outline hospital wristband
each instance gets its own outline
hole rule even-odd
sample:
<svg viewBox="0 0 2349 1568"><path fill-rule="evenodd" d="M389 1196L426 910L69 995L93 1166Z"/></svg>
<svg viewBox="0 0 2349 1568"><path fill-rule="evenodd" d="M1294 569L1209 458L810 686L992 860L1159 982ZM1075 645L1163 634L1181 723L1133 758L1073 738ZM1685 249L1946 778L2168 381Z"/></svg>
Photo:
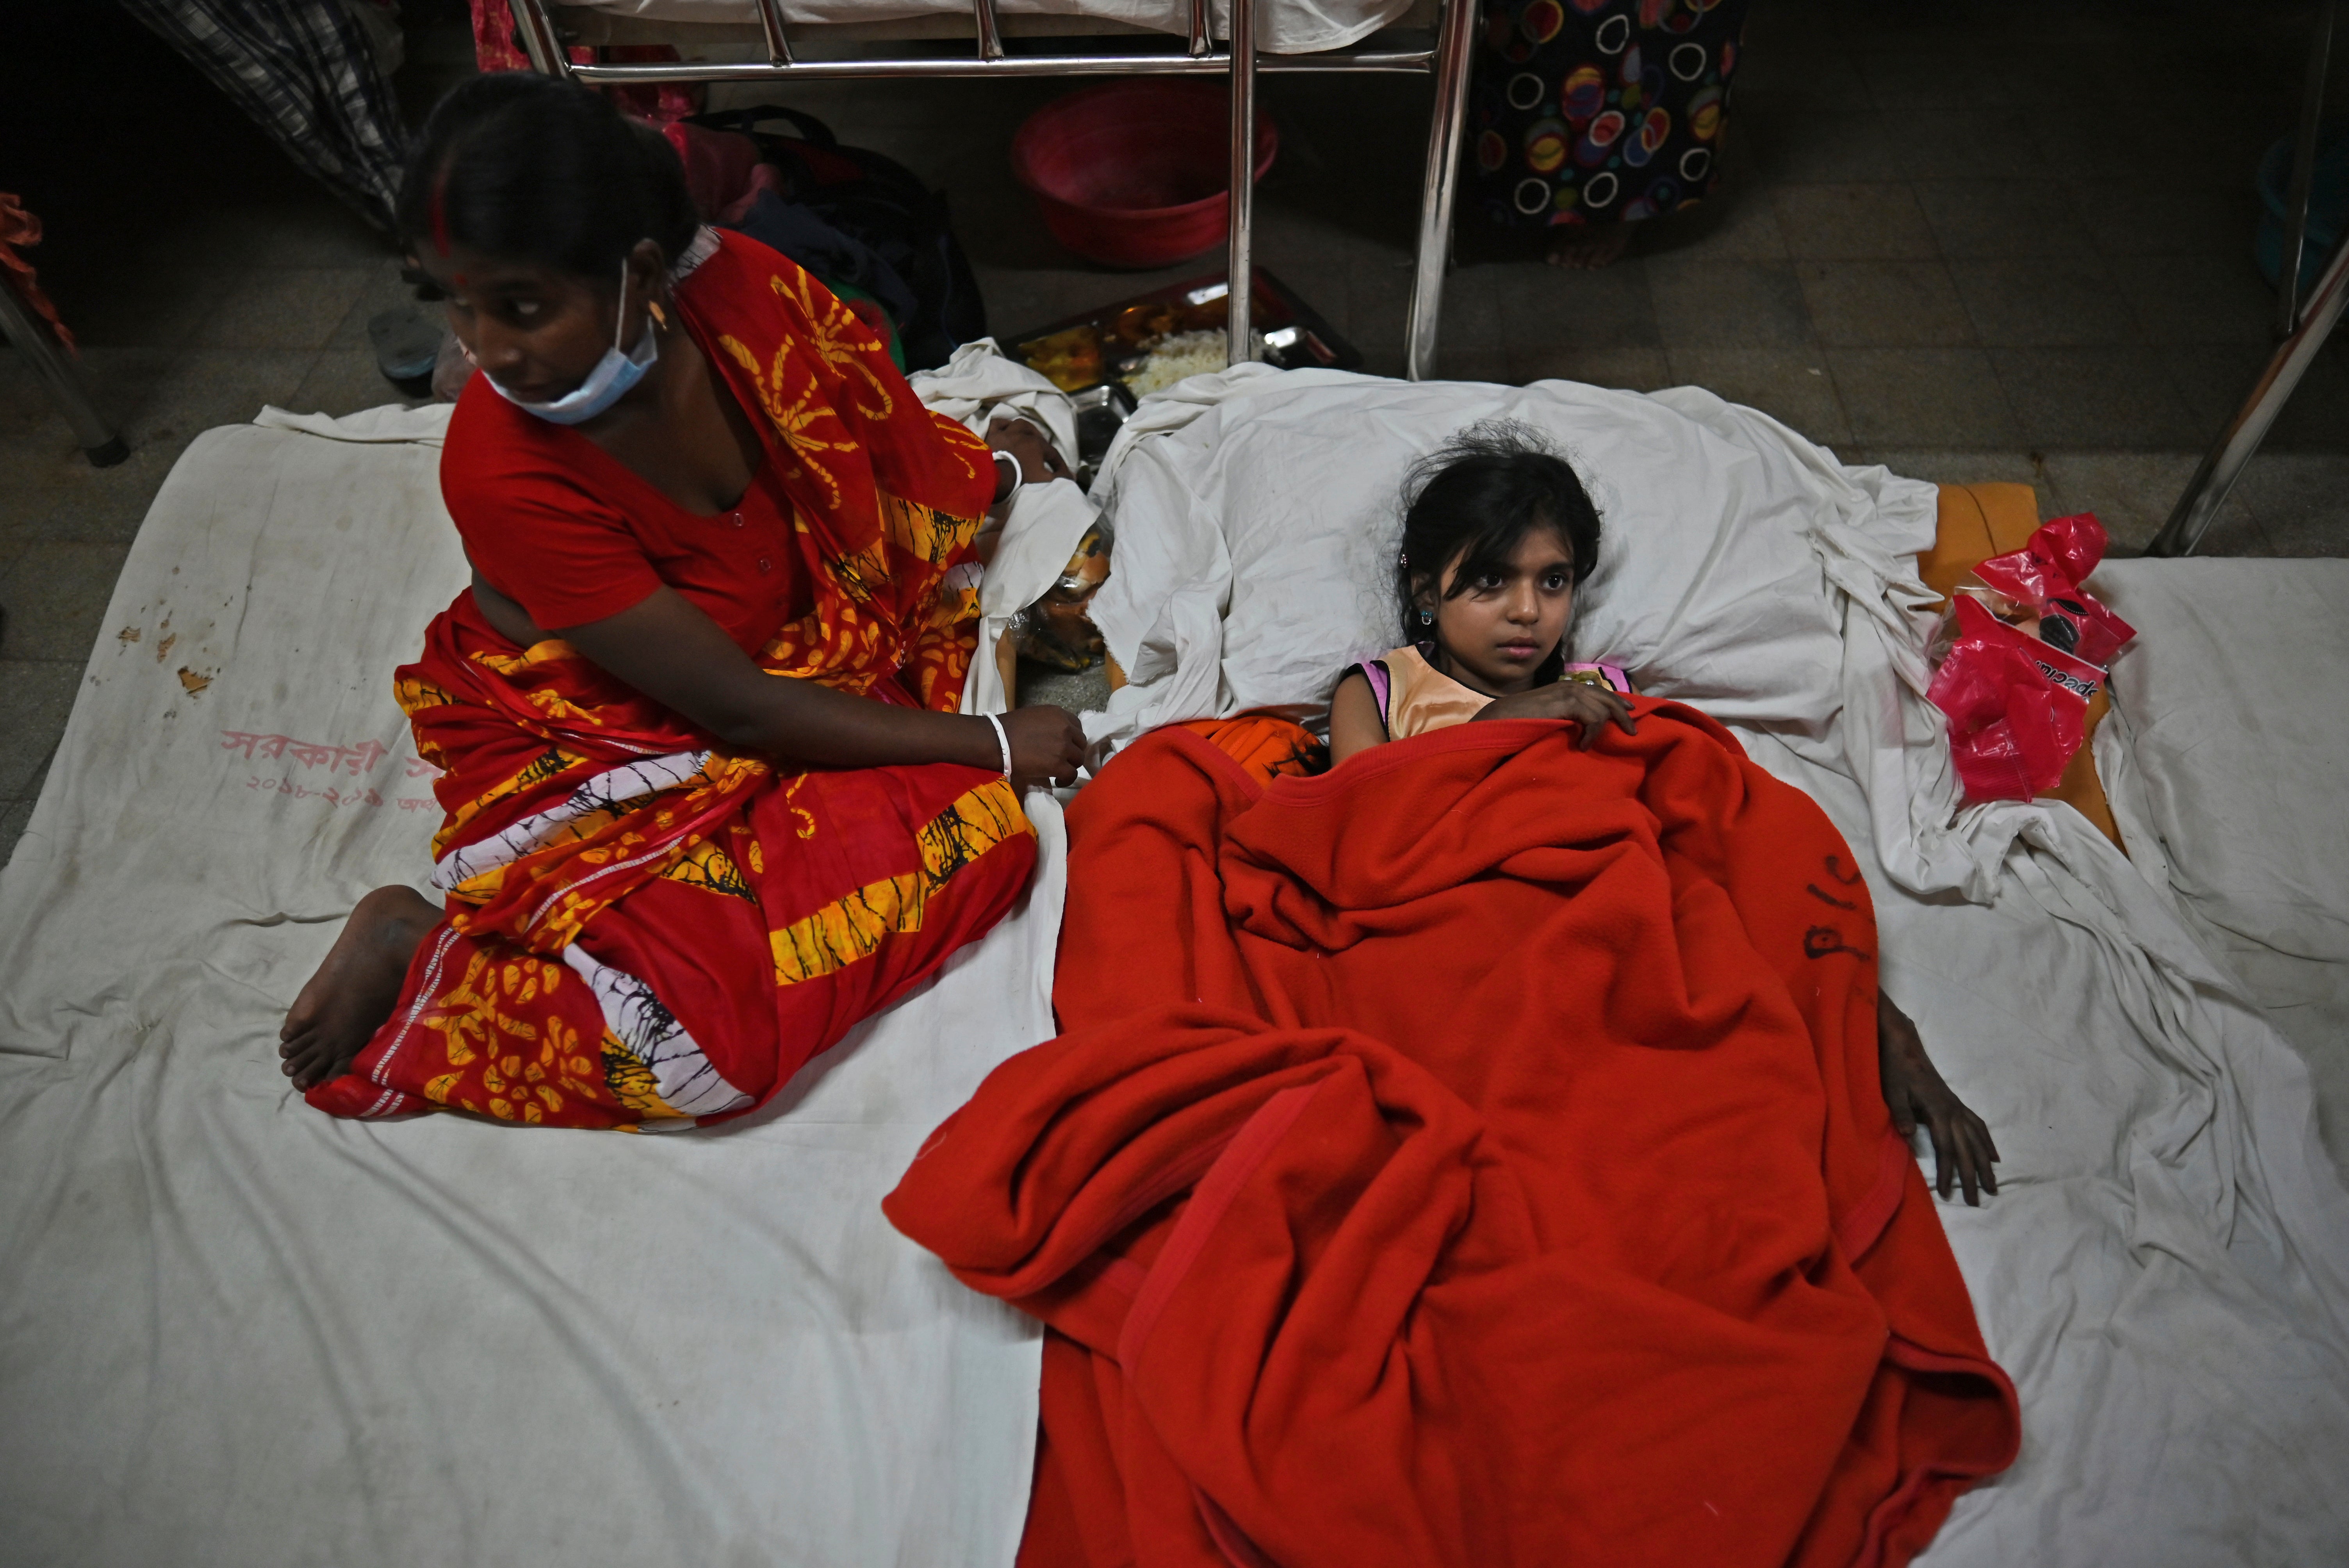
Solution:
<svg viewBox="0 0 2349 1568"><path fill-rule="evenodd" d="M1008 506L1025 485L1024 473L1019 460L1015 454L999 449L992 453L993 459L999 468L1009 469L1009 486L992 505L996 507Z"/></svg>
<svg viewBox="0 0 2349 1568"><path fill-rule="evenodd" d="M999 717L992 714L982 715L993 727L1000 753L1002 777L1009 781L1012 773L1012 757L1007 731Z"/></svg>

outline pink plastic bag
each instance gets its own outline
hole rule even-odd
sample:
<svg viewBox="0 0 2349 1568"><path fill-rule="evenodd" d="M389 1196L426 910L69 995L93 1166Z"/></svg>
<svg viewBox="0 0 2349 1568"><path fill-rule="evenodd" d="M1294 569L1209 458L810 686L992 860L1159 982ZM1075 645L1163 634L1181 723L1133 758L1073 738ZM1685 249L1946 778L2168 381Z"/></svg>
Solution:
<svg viewBox="0 0 2349 1568"><path fill-rule="evenodd" d="M1937 641L1938 667L1927 696L1949 718L1953 761L1969 800L2028 799L2054 789L2084 739L2087 706L2102 688L2105 665L2134 634L2133 628L2078 586L2105 553L2106 533L2091 513L2054 520L2034 532L2023 550L1985 561L1954 593L1951 614Z"/></svg>

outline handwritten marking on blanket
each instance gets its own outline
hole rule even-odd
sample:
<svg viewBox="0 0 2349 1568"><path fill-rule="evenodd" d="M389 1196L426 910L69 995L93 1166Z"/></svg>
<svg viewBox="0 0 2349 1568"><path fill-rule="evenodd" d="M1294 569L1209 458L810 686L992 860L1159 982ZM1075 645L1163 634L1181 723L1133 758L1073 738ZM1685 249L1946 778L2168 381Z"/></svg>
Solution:
<svg viewBox="0 0 2349 1568"><path fill-rule="evenodd" d="M375 769L388 754L388 748L372 738L356 747L301 741L286 735L222 730L222 749L240 751L247 759L288 758L306 768L325 767L329 772L343 770L357 776ZM409 765L410 778L418 776L417 768L428 766L411 760Z"/></svg>
<svg viewBox="0 0 2349 1568"><path fill-rule="evenodd" d="M1816 883L1807 883L1806 890L1810 894L1837 908L1847 911L1857 911L1858 905L1854 902L1838 898L1826 892Z"/></svg>
<svg viewBox="0 0 2349 1568"><path fill-rule="evenodd" d="M372 739L355 745L305 741L285 734L221 729L221 748L249 760L285 759L305 769L323 769L328 775L347 774L359 779L385 765L393 756L384 745ZM383 791L376 787L337 784L316 785L289 774L272 779L257 773L247 777L244 787L254 791L323 800L328 807L361 806L371 809L388 804ZM439 811L439 800L429 796L399 796L388 801L403 812ZM404 779L438 779L441 770L418 758L398 758Z"/></svg>

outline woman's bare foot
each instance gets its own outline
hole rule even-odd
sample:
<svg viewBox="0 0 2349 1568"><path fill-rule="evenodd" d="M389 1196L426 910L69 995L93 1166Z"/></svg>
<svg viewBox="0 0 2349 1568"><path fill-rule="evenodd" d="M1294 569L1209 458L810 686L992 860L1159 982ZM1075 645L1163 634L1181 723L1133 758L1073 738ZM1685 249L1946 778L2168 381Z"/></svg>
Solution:
<svg viewBox="0 0 2349 1568"><path fill-rule="evenodd" d="M297 996L281 1029L282 1070L304 1091L342 1074L391 1011L398 997L411 957L425 935L440 918L440 910L409 887L391 886L376 889L359 901L326 959Z"/></svg>
<svg viewBox="0 0 2349 1568"><path fill-rule="evenodd" d="M1605 267L1622 257L1632 238L1632 223L1614 222L1571 230L1558 238L1548 248L1546 258L1550 265L1579 270L1593 270Z"/></svg>

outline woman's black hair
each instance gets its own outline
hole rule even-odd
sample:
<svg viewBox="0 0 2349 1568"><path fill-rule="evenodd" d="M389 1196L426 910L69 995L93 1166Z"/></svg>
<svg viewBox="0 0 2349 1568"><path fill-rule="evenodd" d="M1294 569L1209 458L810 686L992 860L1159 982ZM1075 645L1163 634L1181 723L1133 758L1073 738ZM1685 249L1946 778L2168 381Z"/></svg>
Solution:
<svg viewBox="0 0 2349 1568"><path fill-rule="evenodd" d="M460 243L493 257L533 263L608 286L624 258L641 240L652 239L672 263L692 242L698 222L675 150L652 126L625 119L605 98L583 85L530 72L502 72L471 78L445 95L429 118L404 174L394 214L400 235L417 255L440 253Z"/></svg>
<svg viewBox="0 0 2349 1568"><path fill-rule="evenodd" d="M1445 598L1458 596L1486 573L1506 573L1511 553L1536 529L1554 529L1568 545L1573 582L1582 583L1597 564L1601 529L1600 517L1569 461L1537 430L1515 420L1496 419L1474 424L1413 464L1403 484L1403 525L1395 581L1406 642L1424 643L1432 634L1418 617L1417 596L1440 585L1444 570L1457 559L1458 570ZM1537 684L1555 679L1565 661L1565 640L1535 674Z"/></svg>

